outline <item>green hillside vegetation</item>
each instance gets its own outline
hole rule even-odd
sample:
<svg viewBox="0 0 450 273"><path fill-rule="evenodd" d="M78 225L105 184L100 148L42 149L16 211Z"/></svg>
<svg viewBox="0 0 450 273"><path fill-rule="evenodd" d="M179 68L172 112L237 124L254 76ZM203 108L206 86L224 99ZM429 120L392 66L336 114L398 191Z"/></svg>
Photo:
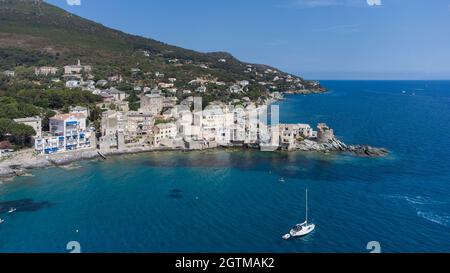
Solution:
<svg viewBox="0 0 450 273"><path fill-rule="evenodd" d="M324 92L320 85L280 71L275 68L264 65L244 63L225 52L203 53L170 45L151 39L124 33L69 13L62 9L39 0L0 0L0 119L10 119L39 115L44 118L44 129L48 127L48 118L57 111L66 112L70 106L82 105L90 108L94 118L92 123L98 127L101 110L96 106L103 98L81 89L68 89L64 88L63 66L73 64L80 60L84 64L92 66L92 72L83 75L84 80L91 79L96 81L118 75L124 80L120 83L110 82L104 88L115 87L129 94L128 100L130 109L136 111L139 107L139 91L133 90L136 86L153 88L171 78L176 78L175 87L177 93L170 93L164 89L162 91L181 100L189 96L202 96L205 104L212 101L221 101L226 102L247 97L258 103L269 97L271 92L295 91L300 88L305 92ZM35 67L52 66L59 68L58 75L41 76L35 75ZM240 93L231 93L228 88L240 81L246 81L250 84ZM207 93L195 92L201 84L191 84L194 79L206 80ZM23 137L10 140L16 145L26 144ZM7 70L16 72L14 76L3 74ZM185 94L182 90L190 90L192 94ZM157 72L165 77L156 77ZM54 77L61 81L53 81ZM275 75L280 80L274 80Z"/></svg>
<svg viewBox="0 0 450 273"><path fill-rule="evenodd" d="M16 59L16 65L50 65L61 66L74 63L79 59L94 67L94 73L99 79L118 73L131 77L130 68L139 68L144 72L153 72L158 71L164 73L169 77L183 78L187 81L193 78L206 76L227 82L234 82L238 80L254 80L256 75L243 73L247 63L241 62L228 53L221 52L209 53L202 53L173 46L154 40L124 33L69 13L61 9L43 2L31 0L0 0L0 49L0 56L8 56L0 59L0 68L12 68ZM266 69L275 69L264 65L252 65L261 73ZM178 59L181 65L176 66L167 62L171 59ZM143 58L142 51L149 51L149 57ZM227 63L219 63L217 59L226 59ZM199 68L199 64L207 65L208 69ZM268 76L257 80L271 80ZM302 79L303 83L308 87L308 82ZM26 53L17 49L24 49Z"/></svg>
<svg viewBox="0 0 450 273"><path fill-rule="evenodd" d="M25 125L17 123L9 119L0 118L0 142L6 141L14 145L13 147L27 147L31 146L31 140L32 136L36 133L32 127Z"/></svg>

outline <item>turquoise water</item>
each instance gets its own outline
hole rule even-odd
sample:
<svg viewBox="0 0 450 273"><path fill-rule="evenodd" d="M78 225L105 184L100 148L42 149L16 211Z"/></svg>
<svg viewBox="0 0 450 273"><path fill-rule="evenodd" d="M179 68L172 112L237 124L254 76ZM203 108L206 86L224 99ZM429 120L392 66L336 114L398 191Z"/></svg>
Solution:
<svg viewBox="0 0 450 273"><path fill-rule="evenodd" d="M283 122L329 123L344 142L368 144L390 148L392 155L384 159L358 158L346 155L325 155L298 153L261 153L253 151L215 151L184 153L163 152L110 158L107 162L94 160L75 163L69 168L54 168L33 171L33 177L20 177L0 185L0 208L18 207L18 212L9 215L3 210L0 215L5 221L0 227L0 252L67 252L66 245L69 241L79 241L83 252L367 252L366 246L369 241L379 241L383 252L450 252L450 144L450 82L331 81L322 83L330 89L328 94L309 96L293 95L279 105ZM317 226L314 233L302 239L285 241L280 238L295 224L304 220L304 188L309 190L310 217ZM285 183L279 182L279 177L285 177Z"/></svg>

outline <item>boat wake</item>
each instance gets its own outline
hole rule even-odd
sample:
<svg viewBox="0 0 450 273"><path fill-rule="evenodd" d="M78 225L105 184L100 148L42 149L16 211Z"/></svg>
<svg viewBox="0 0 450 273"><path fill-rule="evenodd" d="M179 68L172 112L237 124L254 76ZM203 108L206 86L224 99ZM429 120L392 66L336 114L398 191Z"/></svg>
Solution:
<svg viewBox="0 0 450 273"><path fill-rule="evenodd" d="M430 211L426 212L420 211L418 209L417 214L418 216L432 222L446 227L450 227L450 216L444 216L438 215Z"/></svg>
<svg viewBox="0 0 450 273"><path fill-rule="evenodd" d="M410 206L416 210L417 216L422 218L426 220L446 227L450 227L450 215L445 215L436 213L436 206L442 206L449 205L450 203L433 199L428 197L418 196L413 197L409 196L395 195L390 195L386 198L393 199L397 199L406 201Z"/></svg>

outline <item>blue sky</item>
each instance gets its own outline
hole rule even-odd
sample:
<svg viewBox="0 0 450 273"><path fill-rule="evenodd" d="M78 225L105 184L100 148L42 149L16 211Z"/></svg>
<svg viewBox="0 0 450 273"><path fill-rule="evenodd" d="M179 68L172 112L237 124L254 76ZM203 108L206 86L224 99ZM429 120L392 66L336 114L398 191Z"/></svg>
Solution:
<svg viewBox="0 0 450 273"><path fill-rule="evenodd" d="M227 51L243 61L268 64L309 79L450 79L450 0L266 0L81 0L80 6L71 6L66 3L73 0L46 0L74 13L116 29L156 39L168 43L200 51ZM381 5L369 5L366 1L381 2Z"/></svg>

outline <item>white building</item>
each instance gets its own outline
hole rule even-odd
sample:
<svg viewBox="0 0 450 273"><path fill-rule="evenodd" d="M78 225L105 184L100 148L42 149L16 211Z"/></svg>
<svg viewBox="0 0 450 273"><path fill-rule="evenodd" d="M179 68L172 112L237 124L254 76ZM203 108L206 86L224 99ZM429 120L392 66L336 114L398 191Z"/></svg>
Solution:
<svg viewBox="0 0 450 273"><path fill-rule="evenodd" d="M157 147L161 146L162 143L164 143L164 140L173 140L176 138L177 134L177 128L176 124L172 123L161 123L163 124L159 124L155 125L154 129L153 146Z"/></svg>
<svg viewBox="0 0 450 273"><path fill-rule="evenodd" d="M239 93L243 92L242 86L237 84L233 84L235 85L230 86L229 91L232 93Z"/></svg>
<svg viewBox="0 0 450 273"><path fill-rule="evenodd" d="M49 75L54 75L58 72L58 68L54 67L51 67L45 66L43 67L39 67L35 68L35 74L38 75L48 76Z"/></svg>
<svg viewBox="0 0 450 273"><path fill-rule="evenodd" d="M164 83L162 82L157 85L161 88L167 89L168 88L173 88L175 86L174 83Z"/></svg>
<svg viewBox="0 0 450 273"><path fill-rule="evenodd" d="M70 107L69 113L70 112L72 114L82 114L86 117L89 117L90 115L89 111L87 107L80 106L76 106L74 107Z"/></svg>
<svg viewBox="0 0 450 273"><path fill-rule="evenodd" d="M87 65L81 65L81 63L79 59L77 65L70 65L64 66L64 71L65 75L75 75L83 73L83 72L88 73L92 71L92 67Z"/></svg>
<svg viewBox="0 0 450 273"><path fill-rule="evenodd" d="M288 146L294 144L298 139L311 138L315 135L315 133L309 124L280 124L279 127L280 139L280 143Z"/></svg>
<svg viewBox="0 0 450 273"><path fill-rule="evenodd" d="M83 114L60 114L53 117L49 120L50 131L49 134L35 140L35 148L38 153L45 154L49 154L64 151L74 150L91 147L91 141L95 142L95 135L86 129L86 116Z"/></svg>
<svg viewBox="0 0 450 273"><path fill-rule="evenodd" d="M8 77L15 77L15 71L7 70L3 72L3 76L4 75Z"/></svg>
<svg viewBox="0 0 450 273"><path fill-rule="evenodd" d="M76 80L70 80L66 82L65 86L68 88L77 88L81 86L81 85L80 81Z"/></svg>
<svg viewBox="0 0 450 273"><path fill-rule="evenodd" d="M84 114L76 113L70 113L68 114L60 114L50 118L49 121L50 133L57 135L69 135L78 131L86 131L86 117Z"/></svg>
<svg viewBox="0 0 450 273"><path fill-rule="evenodd" d="M240 80L239 85L241 85L243 87L247 86L251 83L249 81L245 80L241 81Z"/></svg>

